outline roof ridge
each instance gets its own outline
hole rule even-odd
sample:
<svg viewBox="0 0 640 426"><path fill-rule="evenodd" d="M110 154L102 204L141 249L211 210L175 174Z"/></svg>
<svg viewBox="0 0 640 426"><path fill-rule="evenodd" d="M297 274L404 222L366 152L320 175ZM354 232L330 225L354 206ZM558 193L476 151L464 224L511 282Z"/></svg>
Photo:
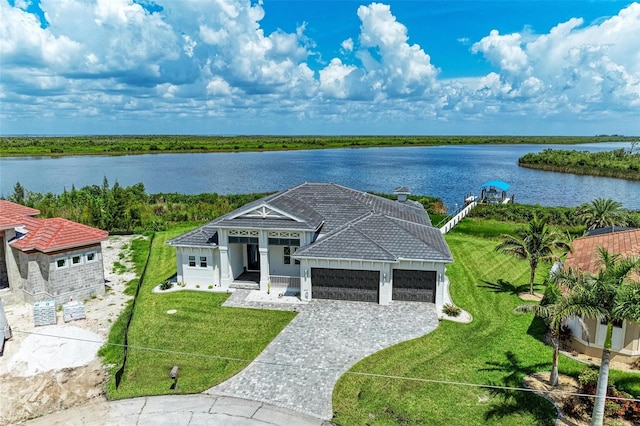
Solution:
<svg viewBox="0 0 640 426"><path fill-rule="evenodd" d="M359 217L335 230L329 234L324 237L321 241L326 241L338 235L346 230L350 228L368 240L373 243L379 248L389 255L395 259L397 259L397 257L370 237L355 227L354 225L361 222L370 217L375 215L380 216L384 216L381 214L373 211L369 211Z"/></svg>
<svg viewBox="0 0 640 426"><path fill-rule="evenodd" d="M361 235L373 243L396 260L398 260L398 256L392 253L384 247L367 235L358 229L354 227L353 228L354 230ZM376 213L372 213L368 215L367 216L367 217L371 217ZM366 218L362 218L362 219L357 222L359 222L365 219Z"/></svg>

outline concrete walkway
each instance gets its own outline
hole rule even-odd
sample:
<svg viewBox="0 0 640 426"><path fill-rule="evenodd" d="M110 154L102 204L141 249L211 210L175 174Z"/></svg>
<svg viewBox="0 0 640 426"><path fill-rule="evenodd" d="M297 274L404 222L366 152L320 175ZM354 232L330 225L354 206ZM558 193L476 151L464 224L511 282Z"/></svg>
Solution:
<svg viewBox="0 0 640 426"><path fill-rule="evenodd" d="M202 394L186 395L145 397L114 401L102 401L64 410L26 422L25 425L34 426L55 426L59 425L70 426L161 425L191 426L200 425L249 426L324 426L332 423L296 412L258 402L228 397Z"/></svg>
<svg viewBox="0 0 640 426"><path fill-rule="evenodd" d="M332 419L332 393L337 380L358 361L375 352L403 341L422 336L437 328L438 320L435 305L426 303L408 302L394 302L386 307L373 303L323 300L314 300L307 304L280 304L281 309L300 311L296 317L247 368L225 382L210 389L208 393L235 397L264 402L304 413L324 419ZM227 300L230 306L242 306L248 294L238 290ZM247 307L256 307L252 301Z"/></svg>

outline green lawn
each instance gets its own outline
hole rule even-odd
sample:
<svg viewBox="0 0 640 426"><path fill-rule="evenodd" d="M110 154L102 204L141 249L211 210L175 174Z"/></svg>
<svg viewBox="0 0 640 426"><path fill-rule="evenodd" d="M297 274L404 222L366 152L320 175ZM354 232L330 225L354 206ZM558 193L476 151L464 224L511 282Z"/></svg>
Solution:
<svg viewBox="0 0 640 426"><path fill-rule="evenodd" d="M520 386L522 377L532 372L550 369L551 349L541 341L545 326L530 314L513 314L513 308L522 303L509 289L511 285L527 284L529 262L517 260L495 251L497 231L513 230L514 225L480 221L464 221L447 239L456 261L448 269L454 302L474 315L473 323L463 324L444 321L432 334L382 350L358 363L352 371L468 383ZM179 393L198 392L219 383L244 368L248 363L214 358L218 356L253 360L293 317L294 313L220 307L227 295L198 292L151 294L152 287L175 273L174 249L164 243L185 230L181 228L155 234L150 265L140 294L130 333L130 344L195 354L165 353L132 348L121 385L116 391L112 380L108 388L109 397L113 399L171 393L169 371L173 365L180 365ZM555 409L543 399L529 393L513 392L498 394L484 388L429 383L345 374L334 389L335 422L344 425L383 425L502 424L508 425L555 424ZM640 396L640 375L613 371L611 377L621 389ZM561 356L560 372L576 376L585 366ZM109 347L105 362L117 364L122 348ZM109 341L120 342L124 323L119 319L112 331ZM139 261L144 258L144 244L134 244L134 257ZM177 315L166 315L168 309L177 309ZM537 282L548 272L541 268ZM495 291L499 286L506 291Z"/></svg>
<svg viewBox="0 0 640 426"><path fill-rule="evenodd" d="M160 294L152 294L152 288L175 273L175 249L165 244L167 240L185 231L185 229L175 229L169 232L158 232L154 238L149 266L138 299L129 334L130 349L123 379L117 390L113 379L108 386L108 396L114 399L173 393L170 387L173 382L168 376L172 366L178 365L180 369L178 393L200 392L227 379L246 367L249 362L220 359L215 357L224 357L245 360L253 360L296 314L292 312L229 308L220 306L228 298L227 294L188 291ZM118 347L110 347L105 362L120 365L122 349ZM122 320L115 325L109 341L120 343L123 328ZM159 352L134 347L155 348L173 352ZM173 315L166 314L169 309L176 309L177 313Z"/></svg>
<svg viewBox="0 0 640 426"><path fill-rule="evenodd" d="M549 370L553 350L542 342L544 324L529 314L514 314L513 309L523 302L509 291L510 285L520 285L528 282L528 262L520 261L494 251L497 241L457 231L446 236L456 262L447 269L452 285L452 297L457 304L471 313L475 319L469 325L445 321L431 334L378 352L355 365L352 371L467 383L521 386L522 377L534 371ZM529 393L519 392L496 393L484 388L429 383L346 374L339 381L334 391L333 403L336 416L334 421L343 425L438 425L450 424L555 425L555 409L545 400ZM640 391L640 375L613 372L613 376L636 394ZM560 372L576 375L586 366L561 356ZM485 234L487 227L466 224L467 232ZM497 280L503 280L504 291L496 291ZM540 283L546 271L541 270L538 279Z"/></svg>

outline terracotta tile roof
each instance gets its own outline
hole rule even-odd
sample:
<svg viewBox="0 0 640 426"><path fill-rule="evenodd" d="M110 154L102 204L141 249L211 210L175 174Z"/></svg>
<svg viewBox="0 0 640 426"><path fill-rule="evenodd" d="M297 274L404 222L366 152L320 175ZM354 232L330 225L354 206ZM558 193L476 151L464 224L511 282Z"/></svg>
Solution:
<svg viewBox="0 0 640 426"><path fill-rule="evenodd" d="M27 230L35 228L39 222L39 219L32 217L40 213L38 210L4 200L0 200L0 230L8 229L12 229L20 227L25 227Z"/></svg>
<svg viewBox="0 0 640 426"><path fill-rule="evenodd" d="M38 210L1 200L0 205L0 229L16 228L22 236L10 242L11 246L23 251L30 250L37 250L43 252L49 252L94 244L104 240L108 238L108 232L62 218L38 219L31 216L39 213Z"/></svg>
<svg viewBox="0 0 640 426"><path fill-rule="evenodd" d="M19 215L34 216L40 213L40 211L32 208L15 203L5 200L0 200L0 217L11 215Z"/></svg>
<svg viewBox="0 0 640 426"><path fill-rule="evenodd" d="M602 247L611 253L619 254L623 257L635 257L640 256L640 229L635 229L627 231L596 235L578 238L573 241L573 251L569 253L565 262L565 268L570 268L579 269L586 272L596 273L601 269L598 247ZM640 279L640 272L631 276L635 279Z"/></svg>

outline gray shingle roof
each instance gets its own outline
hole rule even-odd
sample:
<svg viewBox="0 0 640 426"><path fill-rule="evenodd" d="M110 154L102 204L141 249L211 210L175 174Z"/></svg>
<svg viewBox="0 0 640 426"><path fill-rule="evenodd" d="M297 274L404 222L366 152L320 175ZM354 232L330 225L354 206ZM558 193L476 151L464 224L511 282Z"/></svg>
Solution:
<svg viewBox="0 0 640 426"><path fill-rule="evenodd" d="M305 183L252 202L197 229L170 240L169 245L210 246L217 244L217 228L292 229L318 232L323 236L314 243L297 251L296 257L316 257L362 259L393 261L402 258L452 262L452 256L440 231L432 226L429 216L420 204L391 200L331 183ZM284 217L247 217L247 213L263 207L276 212L281 212L295 220Z"/></svg>
<svg viewBox="0 0 640 426"><path fill-rule="evenodd" d="M297 251L295 258L338 258L382 260L396 261L402 259L428 260L450 262L454 260L440 231L430 226L408 222L376 213L370 213L360 219ZM380 255L384 251L386 257Z"/></svg>

